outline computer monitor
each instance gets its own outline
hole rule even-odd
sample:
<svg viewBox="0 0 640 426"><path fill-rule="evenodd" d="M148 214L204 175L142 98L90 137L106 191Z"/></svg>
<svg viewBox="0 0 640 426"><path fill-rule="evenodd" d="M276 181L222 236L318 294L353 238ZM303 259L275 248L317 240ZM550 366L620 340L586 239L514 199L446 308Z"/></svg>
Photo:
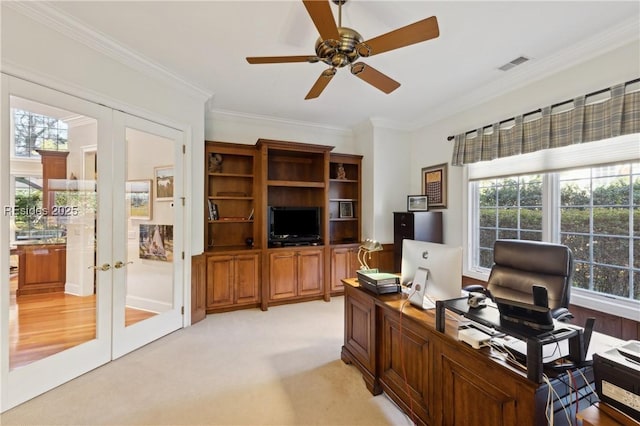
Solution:
<svg viewBox="0 0 640 426"><path fill-rule="evenodd" d="M419 266L428 270L426 286L427 295L431 298L437 300L446 300L461 296L462 256L462 247L456 246L405 239L403 243L401 270L401 284L406 286L411 284Z"/></svg>

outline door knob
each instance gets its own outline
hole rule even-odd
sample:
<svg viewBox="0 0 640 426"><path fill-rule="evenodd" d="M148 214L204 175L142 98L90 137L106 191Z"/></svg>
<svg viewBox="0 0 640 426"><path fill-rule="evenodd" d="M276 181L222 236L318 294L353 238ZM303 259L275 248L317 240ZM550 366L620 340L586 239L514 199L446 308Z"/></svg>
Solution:
<svg viewBox="0 0 640 426"><path fill-rule="evenodd" d="M111 268L111 265L107 263L104 264L100 266L89 266L88 269L92 269L96 270L107 271Z"/></svg>
<svg viewBox="0 0 640 426"><path fill-rule="evenodd" d="M124 267L128 264L134 263L131 261L124 263L122 261L118 261L114 263L114 268L119 269Z"/></svg>

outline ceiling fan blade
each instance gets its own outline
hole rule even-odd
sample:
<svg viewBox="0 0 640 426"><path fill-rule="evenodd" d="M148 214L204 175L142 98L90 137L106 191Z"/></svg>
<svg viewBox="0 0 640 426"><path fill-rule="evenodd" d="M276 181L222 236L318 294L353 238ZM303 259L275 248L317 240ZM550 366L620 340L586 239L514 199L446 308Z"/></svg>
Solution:
<svg viewBox="0 0 640 426"><path fill-rule="evenodd" d="M433 16L387 33L361 43L366 50L367 46L370 50L369 55L361 54L361 56L370 56L375 55L406 46L435 38L439 36L439 29L436 17Z"/></svg>
<svg viewBox="0 0 640 426"><path fill-rule="evenodd" d="M328 0L303 0L303 2L320 35L323 40L339 40L340 38L334 17Z"/></svg>
<svg viewBox="0 0 640 426"><path fill-rule="evenodd" d="M352 73L364 81L370 84L380 90L388 94L392 92L400 86L401 84L370 66L360 62L359 62L352 65L351 70Z"/></svg>
<svg viewBox="0 0 640 426"><path fill-rule="evenodd" d="M322 92L329 83L336 72L335 68L329 68L321 73L321 74L314 84L313 86L306 96L305 100L317 98Z"/></svg>
<svg viewBox="0 0 640 426"><path fill-rule="evenodd" d="M315 56L304 55L302 56L283 56L261 57L247 57L246 59L248 63L253 64L259 64L280 63L303 62L317 62L318 58Z"/></svg>

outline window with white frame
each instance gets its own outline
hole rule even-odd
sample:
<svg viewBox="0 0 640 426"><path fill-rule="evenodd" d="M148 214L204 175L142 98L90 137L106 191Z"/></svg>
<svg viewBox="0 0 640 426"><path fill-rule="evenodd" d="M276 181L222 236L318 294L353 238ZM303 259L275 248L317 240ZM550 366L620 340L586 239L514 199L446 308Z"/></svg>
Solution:
<svg viewBox="0 0 640 426"><path fill-rule="evenodd" d="M573 286L605 294L631 299L640 300L640 162L627 162L617 164L569 170L558 173L558 181L560 196L556 209L560 223L559 236L560 242L570 247L574 253L575 265Z"/></svg>
<svg viewBox="0 0 640 426"><path fill-rule="evenodd" d="M470 256L472 269L488 272L492 263L492 247L496 238L509 238L558 242L565 244L572 249L575 260L574 287L598 295L617 298L635 302L640 301L640 162L636 160L597 166L575 167L560 171L537 174L517 175L470 181L470 231L472 252Z"/></svg>
<svg viewBox="0 0 640 426"><path fill-rule="evenodd" d="M12 110L13 114L14 138L14 156L18 158L38 158L39 155L36 150L40 149L44 149L57 151L62 150L68 150L68 125L64 122L56 118L40 114L35 113L31 111L16 108Z"/></svg>

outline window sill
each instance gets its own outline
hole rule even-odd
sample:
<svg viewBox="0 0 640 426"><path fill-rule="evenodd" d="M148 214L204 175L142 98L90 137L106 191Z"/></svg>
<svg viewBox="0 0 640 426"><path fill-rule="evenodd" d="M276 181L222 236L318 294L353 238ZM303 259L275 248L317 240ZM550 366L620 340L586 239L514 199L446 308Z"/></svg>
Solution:
<svg viewBox="0 0 640 426"><path fill-rule="evenodd" d="M580 289L574 287L570 290L572 291L570 302L572 304L608 314L640 322L640 302L604 296Z"/></svg>

